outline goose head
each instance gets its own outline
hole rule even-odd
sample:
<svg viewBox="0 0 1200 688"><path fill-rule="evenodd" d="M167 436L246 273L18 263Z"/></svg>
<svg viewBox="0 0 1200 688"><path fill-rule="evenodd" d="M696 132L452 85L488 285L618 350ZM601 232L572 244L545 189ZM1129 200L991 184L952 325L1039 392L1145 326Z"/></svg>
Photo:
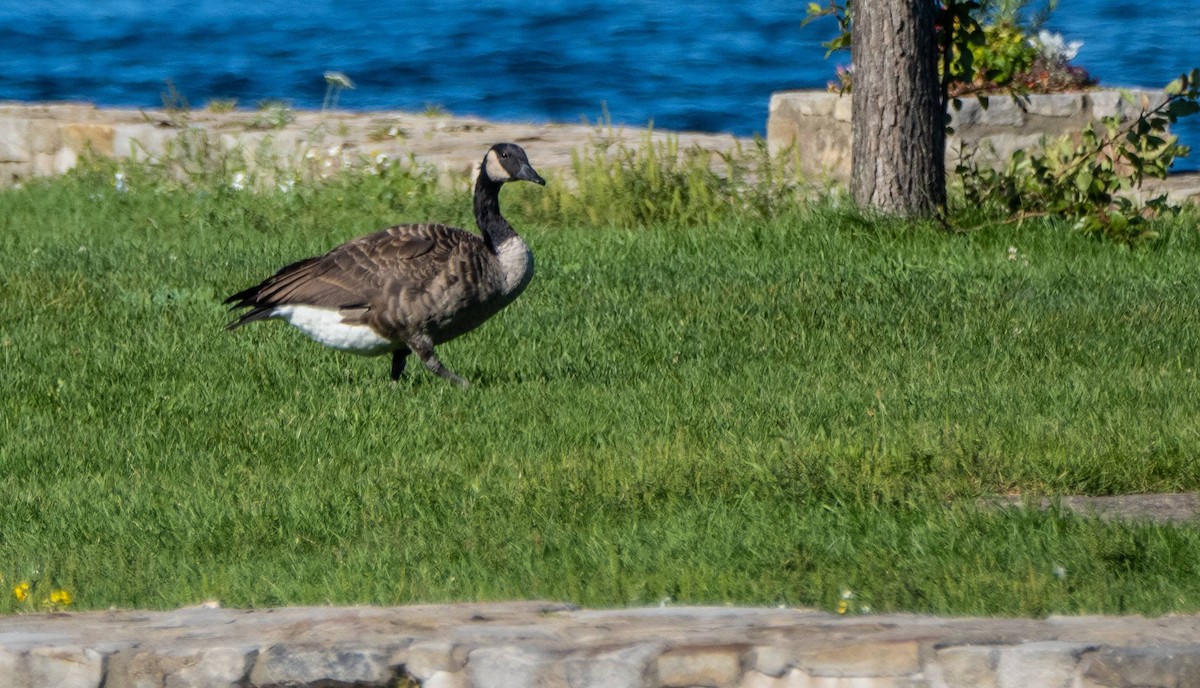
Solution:
<svg viewBox="0 0 1200 688"><path fill-rule="evenodd" d="M491 147L485 156L481 168L481 175L486 177L490 181L497 184L502 184L510 181L521 180L528 181L541 185L546 185L545 181L531 166L524 150L519 146L513 143L498 143Z"/></svg>

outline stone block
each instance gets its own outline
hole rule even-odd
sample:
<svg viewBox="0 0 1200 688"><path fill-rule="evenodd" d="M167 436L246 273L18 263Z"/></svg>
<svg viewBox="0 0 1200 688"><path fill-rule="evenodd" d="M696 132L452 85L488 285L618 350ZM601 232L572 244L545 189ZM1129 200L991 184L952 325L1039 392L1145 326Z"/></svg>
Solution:
<svg viewBox="0 0 1200 688"><path fill-rule="evenodd" d="M982 108L977 98L959 99L960 107L955 109L952 103L948 110L951 116L950 126L957 132L966 128L974 125L978 122Z"/></svg>
<svg viewBox="0 0 1200 688"><path fill-rule="evenodd" d="M1020 102L1009 96L997 96L988 98L988 108L980 107L977 119L978 124L984 126L1002 126L1021 127L1025 121L1025 113Z"/></svg>
<svg viewBox="0 0 1200 688"><path fill-rule="evenodd" d="M852 122L852 98L848 95L838 96L834 104L833 116L835 121L848 122Z"/></svg>
<svg viewBox="0 0 1200 688"><path fill-rule="evenodd" d="M794 648L781 646L760 646L753 649L749 664L755 671L773 677L781 677L789 671L796 661L796 653Z"/></svg>
<svg viewBox="0 0 1200 688"><path fill-rule="evenodd" d="M935 653L935 670L931 672L939 674L944 684L949 688L997 688L997 671L999 655L995 648L982 646L960 646L940 649Z"/></svg>
<svg viewBox="0 0 1200 688"><path fill-rule="evenodd" d="M67 148L61 148L55 153L52 165L53 172L56 174L63 174L75 167L78 161L78 156L75 150Z"/></svg>
<svg viewBox="0 0 1200 688"><path fill-rule="evenodd" d="M802 651L798 664L801 669L815 677L876 677L909 676L919 673L922 669L922 645L917 639L894 642L856 642L848 641L842 645Z"/></svg>
<svg viewBox="0 0 1200 688"><path fill-rule="evenodd" d="M1094 119L1100 119L1104 117L1115 116L1120 116L1122 113L1122 102L1121 94L1115 91L1098 91L1087 95L1086 99L1091 108L1091 114Z"/></svg>
<svg viewBox="0 0 1200 688"><path fill-rule="evenodd" d="M91 648L75 648L51 647L31 649L25 656L25 675L28 687L81 688L101 688L104 675L104 656L98 651Z"/></svg>
<svg viewBox="0 0 1200 688"><path fill-rule="evenodd" d="M1060 94L1037 94L1023 97L1022 99L1026 112L1031 115L1065 118L1073 117L1082 113L1084 108L1084 95L1080 93L1064 93Z"/></svg>
<svg viewBox="0 0 1200 688"><path fill-rule="evenodd" d="M468 688L466 681L466 677L464 672L458 672L436 671L431 675L420 683L421 688ZM402 681L399 686L406 686Z"/></svg>
<svg viewBox="0 0 1200 688"><path fill-rule="evenodd" d="M63 126L60 131L60 145L81 152L90 148L94 152L111 157L114 153L114 131L112 125L102 124L81 124L77 123Z"/></svg>
<svg viewBox="0 0 1200 688"><path fill-rule="evenodd" d="M20 681L24 671L24 664L21 652L3 647L0 647L0 686L17 686L21 685Z"/></svg>
<svg viewBox="0 0 1200 688"><path fill-rule="evenodd" d="M786 113L792 115L826 117L833 114L835 101L839 98L837 94L827 92L811 91L786 91L772 94L769 104L769 112L771 116Z"/></svg>
<svg viewBox="0 0 1200 688"><path fill-rule="evenodd" d="M754 670L748 672L737 688L932 688L932 684L924 678L898 677L816 677L798 669L794 669L779 677L771 677Z"/></svg>
<svg viewBox="0 0 1200 688"><path fill-rule="evenodd" d="M250 673L250 682L260 688L276 686L341 684L367 686L388 686L396 674L388 661L391 653L387 650L366 648L311 646L273 645L259 654Z"/></svg>
<svg viewBox="0 0 1200 688"><path fill-rule="evenodd" d="M1038 133L1030 134L1000 134L984 137L974 142L976 160L981 161L996 161L1004 164L1010 159L1013 153L1019 150L1030 152L1040 151L1043 147L1043 135ZM965 142L966 150L970 150L973 143Z"/></svg>
<svg viewBox="0 0 1200 688"><path fill-rule="evenodd" d="M53 120L39 119L31 119L27 133L30 151L36 153L52 153L63 145L61 134L61 125Z"/></svg>
<svg viewBox="0 0 1200 688"><path fill-rule="evenodd" d="M114 127L112 152L114 156L120 158L131 158L137 160L147 160L153 158L161 158L165 153L171 141L175 139L178 134L178 129L167 127L161 127L148 123L118 125Z"/></svg>
<svg viewBox="0 0 1200 688"><path fill-rule="evenodd" d="M1140 113L1154 108L1162 104L1168 98L1163 91L1133 90L1127 90L1123 92L1118 90L1106 90L1088 93L1087 98L1092 118L1099 120L1104 117L1116 116L1125 119L1131 119ZM1129 93L1129 100L1125 97L1124 93Z"/></svg>
<svg viewBox="0 0 1200 688"><path fill-rule="evenodd" d="M247 647L214 647L143 649L118 650L109 660L105 688L237 688L244 684L257 652L257 648Z"/></svg>
<svg viewBox="0 0 1200 688"><path fill-rule="evenodd" d="M1 118L0 123L0 162L13 163L21 163L30 162L32 155L29 133L30 123L28 119L14 118Z"/></svg>
<svg viewBox="0 0 1200 688"><path fill-rule="evenodd" d="M1080 656L1092 647L1087 645L1056 641L1026 643L1000 649L997 665L997 688L1072 688Z"/></svg>
<svg viewBox="0 0 1200 688"><path fill-rule="evenodd" d="M1131 686L1142 688L1172 688L1189 686L1200 686L1200 645L1178 646L1167 645L1144 647L1105 647L1089 655L1085 660L1082 685L1086 688L1125 688Z"/></svg>
<svg viewBox="0 0 1200 688"><path fill-rule="evenodd" d="M616 649L575 653L565 659L563 665L566 678L571 688L638 688L658 684L654 679L656 662L664 647L658 643L646 643Z"/></svg>
<svg viewBox="0 0 1200 688"><path fill-rule="evenodd" d="M676 688L698 687L719 688L735 685L742 675L742 656L745 652L744 646L729 646L679 647L663 653L658 657L657 668L660 686Z"/></svg>
<svg viewBox="0 0 1200 688"><path fill-rule="evenodd" d="M409 646L405 652L404 666L406 671L413 677L423 681L439 672L448 672L452 673L461 671L466 664L467 648L463 645L448 641L438 641L417 642Z"/></svg>
<svg viewBox="0 0 1200 688"><path fill-rule="evenodd" d="M32 161L20 162L6 162L0 161L0 184L13 184L18 183L32 174L33 166Z"/></svg>
<svg viewBox="0 0 1200 688"><path fill-rule="evenodd" d="M559 657L554 653L518 646L500 646L473 649L468 655L465 672L467 685L473 688L569 688L564 668L558 661Z"/></svg>

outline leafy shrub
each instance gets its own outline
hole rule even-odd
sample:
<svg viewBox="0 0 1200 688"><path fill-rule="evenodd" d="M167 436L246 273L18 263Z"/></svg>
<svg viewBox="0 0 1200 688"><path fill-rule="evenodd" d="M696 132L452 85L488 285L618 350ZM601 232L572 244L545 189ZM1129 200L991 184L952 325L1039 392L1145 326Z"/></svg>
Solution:
<svg viewBox="0 0 1200 688"><path fill-rule="evenodd" d="M1118 117L1104 118L1101 132L1089 124L1077 139L1069 136L1043 143L1043 152L1033 154L1016 150L1002 170L978 165L971 155L957 167L967 205L997 209L1018 220L1037 215L1055 215L1068 218L1083 232L1130 244L1155 236L1146 220L1162 213L1177 213L1179 208L1168 203L1165 194L1141 202L1132 195L1146 177L1165 178L1174 159L1188 154L1188 149L1166 132L1169 125L1181 117L1200 112L1200 70L1194 70L1167 85L1164 103L1144 111L1135 119L1124 124ZM1132 96L1127 92L1123 95L1132 103Z"/></svg>

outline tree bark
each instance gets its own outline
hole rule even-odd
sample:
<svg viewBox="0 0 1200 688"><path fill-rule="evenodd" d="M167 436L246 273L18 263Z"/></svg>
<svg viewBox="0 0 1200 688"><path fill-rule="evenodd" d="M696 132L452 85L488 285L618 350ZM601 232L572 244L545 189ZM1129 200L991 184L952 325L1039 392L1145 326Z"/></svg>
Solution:
<svg viewBox="0 0 1200 688"><path fill-rule="evenodd" d="M855 202L893 214L908 216L931 215L945 203L944 115L941 111L937 64L938 54L934 21L937 3L932 0L854 0L851 30L851 48L853 67L852 110L852 159L851 192Z"/></svg>

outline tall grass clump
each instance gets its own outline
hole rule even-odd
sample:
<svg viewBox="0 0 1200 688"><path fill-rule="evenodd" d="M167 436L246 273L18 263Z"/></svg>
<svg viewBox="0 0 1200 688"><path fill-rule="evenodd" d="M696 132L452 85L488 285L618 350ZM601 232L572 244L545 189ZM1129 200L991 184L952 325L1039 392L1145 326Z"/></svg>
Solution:
<svg viewBox="0 0 1200 688"><path fill-rule="evenodd" d="M647 129L635 145L626 145L614 139L610 130L598 129L586 144L572 151L570 170L548 189L523 189L513 195L513 204L539 221L566 222L621 228L668 225L680 227L696 227L724 221L736 215L764 219L787 207L794 207L807 187L794 170L789 154L770 156L765 141L757 138L749 150L740 146L729 152L717 153L697 147L682 147L675 135L660 136Z"/></svg>

